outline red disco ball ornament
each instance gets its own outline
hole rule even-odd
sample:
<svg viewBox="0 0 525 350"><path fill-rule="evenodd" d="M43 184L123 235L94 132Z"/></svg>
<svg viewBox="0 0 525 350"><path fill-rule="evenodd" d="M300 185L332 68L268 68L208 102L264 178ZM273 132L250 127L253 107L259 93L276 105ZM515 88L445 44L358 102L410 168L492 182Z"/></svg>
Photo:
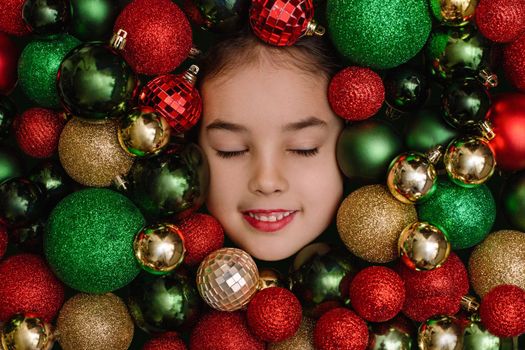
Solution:
<svg viewBox="0 0 525 350"><path fill-rule="evenodd" d="M0 94L6 95L10 93L14 88L18 78L17 73L17 68L20 52L14 43L7 34L0 32Z"/></svg>
<svg viewBox="0 0 525 350"><path fill-rule="evenodd" d="M314 329L314 344L316 349L321 350L366 350L368 342L368 328L366 322L349 309L343 308L336 308L327 312L318 320Z"/></svg>
<svg viewBox="0 0 525 350"><path fill-rule="evenodd" d="M198 122L202 112L202 101L199 93L195 86L196 78L198 67L193 65L184 73L176 75L170 74L159 76L149 82L142 88L139 99L142 105L149 106L153 108L165 118L175 133L183 133L189 130Z"/></svg>
<svg viewBox="0 0 525 350"><path fill-rule="evenodd" d="M476 24L481 34L492 41L503 43L510 42L516 39L525 29L525 3L521 0L480 0L475 11Z"/></svg>
<svg viewBox="0 0 525 350"><path fill-rule="evenodd" d="M514 285L500 285L495 287L483 297L480 307L480 315L482 323L485 325L489 332L499 337L517 337L525 332L525 291Z"/></svg>
<svg viewBox="0 0 525 350"><path fill-rule="evenodd" d="M30 33L29 28L24 21L22 15L22 10L26 0L0 0L0 32L4 32L10 34L18 36L26 35Z"/></svg>

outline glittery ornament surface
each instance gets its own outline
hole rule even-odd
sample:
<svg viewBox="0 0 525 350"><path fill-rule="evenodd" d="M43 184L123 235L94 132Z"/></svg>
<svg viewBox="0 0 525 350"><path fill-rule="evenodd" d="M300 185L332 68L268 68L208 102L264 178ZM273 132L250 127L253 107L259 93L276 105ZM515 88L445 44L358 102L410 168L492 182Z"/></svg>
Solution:
<svg viewBox="0 0 525 350"><path fill-rule="evenodd" d="M49 263L58 277L72 288L89 293L103 293L123 287L136 277L140 270L133 253L133 241L135 234L144 226L144 219L142 215L132 202L122 195L107 189L97 189L91 188L76 192L63 199L53 210L49 218L44 239L45 254Z"/></svg>
<svg viewBox="0 0 525 350"><path fill-rule="evenodd" d="M360 318L353 312L345 308L336 308L326 313L318 320L314 330L314 340L315 348L319 350L364 350L368 342L368 329L365 321Z"/></svg>
<svg viewBox="0 0 525 350"><path fill-rule="evenodd" d="M30 33L29 29L23 20L22 14L22 10L26 0L2 0L0 3L0 31L10 34L18 36L26 35Z"/></svg>
<svg viewBox="0 0 525 350"><path fill-rule="evenodd" d="M479 30L486 38L496 42L510 42L516 39L518 35L524 31L525 27L525 5L522 0L480 0L476 8L476 23Z"/></svg>
<svg viewBox="0 0 525 350"><path fill-rule="evenodd" d="M424 203L418 205L418 216L421 221L427 221L443 230L450 242L453 249L462 249L471 247L482 241L490 231L495 220L496 212L496 203L489 189L485 184L474 188L466 188L456 185L449 180L439 178L436 192Z"/></svg>
<svg viewBox="0 0 525 350"><path fill-rule="evenodd" d="M525 289L525 233L519 231L503 230L492 233L480 244L475 248L470 257L469 264L469 270L472 285L477 294L483 297L487 293L496 286L502 284L513 284Z"/></svg>
<svg viewBox="0 0 525 350"><path fill-rule="evenodd" d="M110 293L102 295L92 295L79 293L67 301L61 309L57 322L57 330L60 334L59 342L63 350L124 350L128 349L133 338L134 326L125 304L120 298Z"/></svg>
<svg viewBox="0 0 525 350"><path fill-rule="evenodd" d="M299 349L304 350L315 350L314 346L313 335L313 331L315 326L315 322L312 318L303 317L299 328L295 334L290 338L284 341L276 343L269 343L266 350L295 350Z"/></svg>
<svg viewBox="0 0 525 350"><path fill-rule="evenodd" d="M222 248L224 241L224 231L218 220L213 217L213 216L200 213L195 213L177 223L183 233L186 251L184 262L186 265L193 266L197 265L209 254L218 249Z"/></svg>
<svg viewBox="0 0 525 350"><path fill-rule="evenodd" d="M505 76L512 85L521 91L525 91L525 33L523 33L511 43L505 46L503 50L503 65L505 73Z"/></svg>
<svg viewBox="0 0 525 350"><path fill-rule="evenodd" d="M366 261L382 263L392 261L398 257L397 244L400 234L407 225L418 220L414 205L404 204L395 199L384 185L368 185L360 188L349 195L342 203L337 214L337 227L340 237L351 252Z"/></svg>
<svg viewBox="0 0 525 350"><path fill-rule="evenodd" d="M431 317L437 315L455 315L460 309L460 297L454 296L438 296L420 297L407 296L404 303L402 311L406 316L415 321L422 322Z"/></svg>
<svg viewBox="0 0 525 350"><path fill-rule="evenodd" d="M57 73L63 59L70 50L80 44L79 40L72 36L65 34L51 40L35 40L29 43L24 49L20 57L18 65L19 84L24 92L30 99L41 107L56 108L60 108L60 101L56 85Z"/></svg>
<svg viewBox="0 0 525 350"><path fill-rule="evenodd" d="M328 0L327 5L328 30L334 44L340 53L351 61L359 65L382 69L395 67L407 61L418 53L425 44L431 29L431 21L427 1L421 0Z"/></svg>
<svg viewBox="0 0 525 350"><path fill-rule="evenodd" d="M525 290L513 285L503 284L494 288L483 297L479 311L482 322L492 334L502 337L516 337L525 332Z"/></svg>
<svg viewBox="0 0 525 350"><path fill-rule="evenodd" d="M8 236L6 227L2 225L1 227L0 225L0 260L1 260L5 253L8 245Z"/></svg>
<svg viewBox="0 0 525 350"><path fill-rule="evenodd" d="M111 185L114 180L117 176L126 175L133 164L133 158L126 153L121 147L118 140L117 131L117 125L115 121L110 121L103 123L91 123L85 122L77 118L73 118L66 125L61 134L58 147L59 158L62 165L68 174L76 181L86 186L103 187Z"/></svg>
<svg viewBox="0 0 525 350"><path fill-rule="evenodd" d="M187 348L183 341L175 334L168 334L166 335L162 335L158 337L151 339L144 344L142 350L187 350Z"/></svg>

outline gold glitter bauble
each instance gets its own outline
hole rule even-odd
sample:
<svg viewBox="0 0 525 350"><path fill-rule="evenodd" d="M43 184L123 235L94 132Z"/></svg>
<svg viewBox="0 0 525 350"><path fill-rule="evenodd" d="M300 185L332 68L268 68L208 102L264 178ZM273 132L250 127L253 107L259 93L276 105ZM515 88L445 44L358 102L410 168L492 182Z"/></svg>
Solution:
<svg viewBox="0 0 525 350"><path fill-rule="evenodd" d="M79 293L71 298L65 303L60 311L57 321L57 328L59 335L59 343L64 350L124 350L128 349L133 338L134 328L133 322L123 301L118 297L111 293L100 295L95 295Z"/></svg>
<svg viewBox="0 0 525 350"><path fill-rule="evenodd" d="M404 228L417 220L417 212L413 205L401 203L392 196L386 186L380 185L368 185L360 188L353 192L341 203L337 215L337 227L340 237L350 252L366 261L378 263L385 263L395 260L398 256L397 246L399 237Z"/></svg>
<svg viewBox="0 0 525 350"><path fill-rule="evenodd" d="M20 313L13 316L3 324L0 330L0 345L2 349L9 350L50 350L54 344L54 335L52 331L52 326L30 313Z"/></svg>
<svg viewBox="0 0 525 350"><path fill-rule="evenodd" d="M256 264L250 255L241 249L235 248L221 248L209 254L201 263L197 272L197 286L201 296L209 306L218 310L225 311L234 311L242 308L249 302L256 292L259 282L259 273Z"/></svg>
<svg viewBox="0 0 525 350"><path fill-rule="evenodd" d="M288 339L284 341L277 343L269 343L266 350L315 350L313 339L313 333L315 325L315 320L305 317L303 317L301 324L298 330L295 335Z"/></svg>
<svg viewBox="0 0 525 350"><path fill-rule="evenodd" d="M91 123L83 121L77 118L73 118L66 125L61 134L58 147L58 151L61 164L67 173L76 181L84 185L94 187L105 187L111 185L114 179L118 176L126 175L130 169L133 163L133 158L126 153L120 146L117 134L117 122L112 120L102 123Z"/></svg>
<svg viewBox="0 0 525 350"><path fill-rule="evenodd" d="M469 269L472 286L476 293L482 297L494 287L501 284L513 284L525 289L525 233L519 231L505 230L501 230L488 235L485 240L476 247L470 256L469 265Z"/></svg>

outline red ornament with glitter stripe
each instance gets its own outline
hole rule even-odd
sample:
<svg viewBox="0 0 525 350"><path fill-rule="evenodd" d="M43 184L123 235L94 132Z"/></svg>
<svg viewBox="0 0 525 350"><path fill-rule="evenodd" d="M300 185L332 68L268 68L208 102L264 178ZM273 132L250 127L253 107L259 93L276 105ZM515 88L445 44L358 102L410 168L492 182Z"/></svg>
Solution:
<svg viewBox="0 0 525 350"><path fill-rule="evenodd" d="M326 29L319 25L313 20L314 12L314 6L312 0L253 0L250 10L249 17L249 21L253 31L261 40L269 44L280 46L292 46L302 35L323 35Z"/></svg>
<svg viewBox="0 0 525 350"><path fill-rule="evenodd" d="M139 96L142 105L151 107L164 116L175 133L184 133L193 127L198 121L202 112L202 101L199 92L195 87L196 77L198 70L198 66L192 65L186 72L178 75L168 74L159 76L149 82L142 90Z"/></svg>

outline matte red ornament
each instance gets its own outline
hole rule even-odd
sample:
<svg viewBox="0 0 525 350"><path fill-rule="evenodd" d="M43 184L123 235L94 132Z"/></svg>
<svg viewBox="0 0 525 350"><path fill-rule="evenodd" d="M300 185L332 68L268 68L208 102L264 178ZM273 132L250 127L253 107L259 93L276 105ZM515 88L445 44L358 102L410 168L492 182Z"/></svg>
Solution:
<svg viewBox="0 0 525 350"><path fill-rule="evenodd" d="M318 320L314 329L314 345L317 350L363 350L367 348L368 340L368 328L366 322L353 312L345 308L336 308L327 312Z"/></svg>
<svg viewBox="0 0 525 350"><path fill-rule="evenodd" d="M347 120L354 121L364 120L372 116L378 112L384 102L385 96L385 89L382 80L378 74L368 68L353 66L344 69L337 73L330 81L328 93L328 98L333 111L339 116Z"/></svg>
<svg viewBox="0 0 525 350"><path fill-rule="evenodd" d="M0 94L7 95L13 90L16 84L18 78L17 73L17 68L20 51L15 44L10 38L7 34L0 32Z"/></svg>
<svg viewBox="0 0 525 350"><path fill-rule="evenodd" d="M182 74L175 75L171 74L163 75L156 78L147 83L140 92L139 99L141 104L151 107L164 116L175 133L184 133L193 127L198 121L202 112L202 101L199 93L195 86L197 67L192 65L189 70Z"/></svg>
<svg viewBox="0 0 525 350"><path fill-rule="evenodd" d="M146 342L141 350L187 350L185 343L181 340L177 334L173 332L168 332L170 333L163 334Z"/></svg>
<svg viewBox="0 0 525 350"><path fill-rule="evenodd" d="M200 213L194 213L182 220L177 224L183 233L184 243L186 250L186 254L184 258L184 263L189 266L196 266L209 254L214 251L223 247L224 243L224 231L220 223L213 216Z"/></svg>
<svg viewBox="0 0 525 350"><path fill-rule="evenodd" d="M461 296L449 295L445 296L440 296L420 297L422 298L407 296L404 303L402 311L406 316L415 321L422 322L435 315L454 315L461 309Z"/></svg>
<svg viewBox="0 0 525 350"><path fill-rule="evenodd" d="M525 29L525 3L521 0L480 0L477 6L475 15L477 27L482 35L495 42L505 43L515 40Z"/></svg>
<svg viewBox="0 0 525 350"><path fill-rule="evenodd" d="M1 260L7 250L8 240L8 236L6 227L4 225L0 225L0 258Z"/></svg>
<svg viewBox="0 0 525 350"><path fill-rule="evenodd" d="M24 21L22 15L22 9L26 1L27 0L0 0L0 32L4 32L10 34L18 36L26 35L30 33L29 28Z"/></svg>
<svg viewBox="0 0 525 350"><path fill-rule="evenodd" d="M192 31L189 22L180 8L173 2L169 0L134 0L124 8L117 18L114 27L115 32L121 29L127 32L126 43L122 53L125 59L135 72L150 75L164 74L172 71L176 68L188 57L192 44Z"/></svg>
<svg viewBox="0 0 525 350"><path fill-rule="evenodd" d="M66 121L64 114L53 110L41 108L32 108L27 110L13 121L13 127L18 145L22 151L30 156L37 158L47 158L52 156L57 150L59 138Z"/></svg>
<svg viewBox="0 0 525 350"><path fill-rule="evenodd" d="M481 320L489 332L499 337L517 337L525 332L525 290L513 285L500 285L495 287L485 295L481 302L480 309L480 314Z"/></svg>
<svg viewBox="0 0 525 350"><path fill-rule="evenodd" d="M268 342L280 342L293 336L299 328L302 318L302 308L300 302L294 294L285 288L277 287L270 287L257 292L248 305L247 312L247 319L249 327L254 334L261 339Z"/></svg>
<svg viewBox="0 0 525 350"><path fill-rule="evenodd" d="M525 92L525 33L522 33L516 40L509 44L505 45L503 52L503 67L507 78L511 84L521 91Z"/></svg>
<svg viewBox="0 0 525 350"><path fill-rule="evenodd" d="M492 128L496 136L489 142L496 155L497 166L501 169L511 171L525 169L525 94L519 93L507 93L494 96L492 104L487 114L487 119L491 122Z"/></svg>
<svg viewBox="0 0 525 350"><path fill-rule="evenodd" d="M36 255L30 254L21 254L9 257L0 263L0 274L2 281L0 284L0 321L5 321L17 312L30 312L34 313L47 322L50 322L58 313L64 301L64 286L55 276L42 258Z"/></svg>
<svg viewBox="0 0 525 350"><path fill-rule="evenodd" d="M404 283L400 276L394 271L386 267L378 266L372 266L362 270L355 276L350 285L349 295L352 306L356 313L367 321L378 322L382 322L387 321L395 317L402 309L405 298L405 288Z"/></svg>
<svg viewBox="0 0 525 350"><path fill-rule="evenodd" d="M193 329L190 338L190 350L207 350L211 349L218 350L265 350L266 346L264 342L256 338L250 331L247 325L245 314L241 311L231 312L224 312L213 310L201 318Z"/></svg>

